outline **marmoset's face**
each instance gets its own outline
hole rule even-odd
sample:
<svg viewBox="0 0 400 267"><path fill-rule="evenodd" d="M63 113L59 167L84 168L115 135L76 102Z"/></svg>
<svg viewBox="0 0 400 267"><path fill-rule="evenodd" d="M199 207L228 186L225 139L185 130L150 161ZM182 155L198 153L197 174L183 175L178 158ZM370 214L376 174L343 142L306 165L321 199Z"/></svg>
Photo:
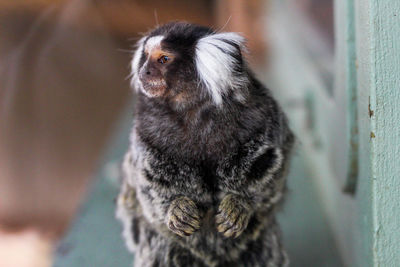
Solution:
<svg viewBox="0 0 400 267"><path fill-rule="evenodd" d="M132 61L133 78L132 81L134 87L148 97L163 99L171 103L182 107L187 106L198 101L204 96L199 88L199 83L196 75L193 54L195 38L188 39L182 38L181 34L174 35L161 32L159 35L157 32L149 36L142 38L139 42L139 47Z"/></svg>
<svg viewBox="0 0 400 267"><path fill-rule="evenodd" d="M209 28L185 23L169 23L154 30L138 41L138 47L131 62L132 68L132 76L131 85L138 91L151 98L159 98L167 101L178 107L186 107L208 100L218 105L222 104L224 98L233 97L239 100L243 99L244 89L247 80L242 52L244 45L244 38L234 33L216 33Z"/></svg>
<svg viewBox="0 0 400 267"><path fill-rule="evenodd" d="M174 60L175 56L172 52L166 50L161 47L162 36L156 36L148 39L144 46L142 58L143 63L140 68L139 73L139 79L142 85L145 94L151 97L158 97L165 96L167 87L167 74L170 64L172 64Z"/></svg>

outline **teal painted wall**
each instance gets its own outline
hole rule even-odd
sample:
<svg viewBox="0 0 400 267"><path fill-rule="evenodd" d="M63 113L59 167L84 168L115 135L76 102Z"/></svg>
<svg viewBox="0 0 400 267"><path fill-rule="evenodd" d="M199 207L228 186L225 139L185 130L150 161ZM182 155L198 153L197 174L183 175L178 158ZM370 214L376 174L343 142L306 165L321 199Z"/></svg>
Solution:
<svg viewBox="0 0 400 267"><path fill-rule="evenodd" d="M369 120L369 134L365 128L364 139L369 135L370 156L369 154L370 172L369 183L372 193L372 247L374 266L399 266L400 260L400 157L400 1L376 0L363 1L357 0L357 11L363 15L364 20L358 19L358 32L361 31L357 49L364 63L369 66L368 71L358 79L364 83L359 90L369 95L369 110L365 111L366 96L360 106L360 111L367 115L365 120ZM360 75L363 69L359 68Z"/></svg>
<svg viewBox="0 0 400 267"><path fill-rule="evenodd" d="M330 95L314 61L310 58L298 38L299 35L308 34L302 19L285 7L284 1L272 1L267 22L268 29L267 34L271 43L269 83L288 111L294 129L300 141L299 149L303 154L317 192L342 257L347 266L377 266L392 267L400 266L400 78L400 1L390 0L335 0L335 54L332 59L333 73L335 77L333 96ZM354 194L344 192L344 187L353 185L355 190Z"/></svg>

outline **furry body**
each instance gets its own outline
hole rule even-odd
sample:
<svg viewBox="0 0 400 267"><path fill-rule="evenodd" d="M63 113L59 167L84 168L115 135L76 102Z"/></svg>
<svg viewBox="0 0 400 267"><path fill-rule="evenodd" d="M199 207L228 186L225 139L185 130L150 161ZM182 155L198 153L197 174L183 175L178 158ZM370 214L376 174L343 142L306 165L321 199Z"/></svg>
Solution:
<svg viewBox="0 0 400 267"><path fill-rule="evenodd" d="M173 23L158 28L140 41L132 63L133 75L132 84L139 91L134 124L131 136L131 145L123 164L124 177L118 202L117 215L124 223L124 236L130 250L135 253L135 266L286 266L287 258L281 244L278 227L275 218L275 208L284 195L286 173L294 138L288 127L286 117L267 89L260 84L248 69L242 55L244 47L241 38L234 34L216 34L207 28L181 23ZM152 66L150 60L155 53L163 55L164 51L170 53L174 60L167 66ZM210 53L216 57L206 58Z"/></svg>

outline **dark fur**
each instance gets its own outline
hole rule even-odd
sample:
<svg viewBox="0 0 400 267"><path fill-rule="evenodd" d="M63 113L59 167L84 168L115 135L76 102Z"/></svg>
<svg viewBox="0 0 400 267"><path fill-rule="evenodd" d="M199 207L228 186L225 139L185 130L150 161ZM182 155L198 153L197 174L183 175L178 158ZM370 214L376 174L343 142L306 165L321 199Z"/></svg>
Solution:
<svg viewBox="0 0 400 267"><path fill-rule="evenodd" d="M167 72L166 79L170 93L167 97L151 98L139 93L134 127L132 135L132 146L124 162L124 181L118 203L118 217L124 221L126 240L135 253L135 263L143 266L283 266L287 260L281 245L278 228L275 218L275 208L284 194L286 173L294 138L287 124L287 119L267 89L256 80L243 59L240 47L233 56L239 58L237 69L247 76L248 82L224 95L222 106L216 105L198 79L194 59L196 42L203 36L212 34L211 29L182 23L172 23L152 31L149 36L164 35L163 48L172 50L180 55ZM183 103L178 103L171 97L183 91L187 94ZM234 90L243 90L244 100L236 100L233 94ZM139 64L144 64L145 59L143 55Z"/></svg>

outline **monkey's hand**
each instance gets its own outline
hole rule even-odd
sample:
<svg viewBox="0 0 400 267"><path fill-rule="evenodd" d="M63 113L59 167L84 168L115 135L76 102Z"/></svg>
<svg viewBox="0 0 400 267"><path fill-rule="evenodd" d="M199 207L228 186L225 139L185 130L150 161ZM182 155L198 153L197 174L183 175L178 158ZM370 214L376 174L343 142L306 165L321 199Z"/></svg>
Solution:
<svg viewBox="0 0 400 267"><path fill-rule="evenodd" d="M232 194L227 194L222 200L219 206L218 211L216 218L217 230L221 233L226 237L231 237L235 238L239 236L246 228L248 224L251 214L250 207L248 203L240 197L236 195Z"/></svg>
<svg viewBox="0 0 400 267"><path fill-rule="evenodd" d="M178 235L183 237L185 236L189 236L193 233L200 228L201 214L194 201L187 197L184 196L174 199L170 205L167 215L167 225L169 229Z"/></svg>

